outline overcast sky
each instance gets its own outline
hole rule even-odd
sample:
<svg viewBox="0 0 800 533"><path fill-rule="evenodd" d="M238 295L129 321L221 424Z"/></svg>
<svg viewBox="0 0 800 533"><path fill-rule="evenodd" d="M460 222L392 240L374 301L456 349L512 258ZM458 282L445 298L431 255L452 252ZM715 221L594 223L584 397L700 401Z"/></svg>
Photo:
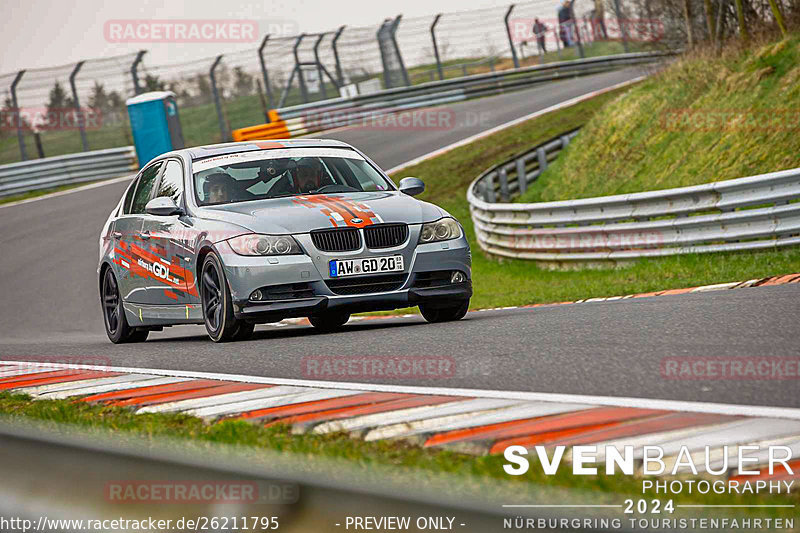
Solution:
<svg viewBox="0 0 800 533"><path fill-rule="evenodd" d="M103 32L107 21L117 20L170 19L229 19L267 21L285 21L304 32L316 32L330 30L344 24L355 26L377 25L386 17L402 13L406 18L462 10L508 5L508 0L404 0L400 2L384 2L372 0L271 0L261 3L232 0L153 1L87 0L72 1L54 0L0 0L4 22L0 40L0 73L9 73L20 69L56 66L80 60L122 54L147 48L149 64L172 63L211 56L224 52L257 47L250 43L110 43Z"/></svg>

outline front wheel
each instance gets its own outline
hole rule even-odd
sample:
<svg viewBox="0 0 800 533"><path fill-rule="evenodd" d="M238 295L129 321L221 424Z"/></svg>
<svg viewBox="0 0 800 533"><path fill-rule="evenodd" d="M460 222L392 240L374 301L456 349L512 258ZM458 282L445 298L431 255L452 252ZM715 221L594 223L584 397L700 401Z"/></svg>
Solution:
<svg viewBox="0 0 800 533"><path fill-rule="evenodd" d="M350 313L337 313L329 312L324 314L309 317L309 321L313 326L321 331L330 332L338 330L350 319Z"/></svg>
<svg viewBox="0 0 800 533"><path fill-rule="evenodd" d="M214 252L208 254L203 262L201 272L200 289L205 327L210 338L215 342L222 342L247 338L252 332L252 327L241 321L236 319L234 315L232 300L225 276L222 263Z"/></svg>
<svg viewBox="0 0 800 533"><path fill-rule="evenodd" d="M453 305L443 307L438 305L434 307L428 304L420 304L419 307L421 313L428 322L434 323L459 320L465 316L468 310L469 304L469 300L466 300L457 302Z"/></svg>
<svg viewBox="0 0 800 533"><path fill-rule="evenodd" d="M120 295L117 281L112 270L109 266L104 272L101 293L101 301L103 308L104 323L106 332L108 337L113 343L117 344L133 342L142 342L146 340L149 334L149 330L145 329L131 327L128 323L126 318L122 300Z"/></svg>

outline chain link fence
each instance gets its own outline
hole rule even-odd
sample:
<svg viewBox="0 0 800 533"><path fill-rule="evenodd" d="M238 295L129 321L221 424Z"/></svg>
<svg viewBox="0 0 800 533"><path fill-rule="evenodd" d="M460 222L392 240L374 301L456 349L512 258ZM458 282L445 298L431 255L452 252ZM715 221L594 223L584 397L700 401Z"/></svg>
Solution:
<svg viewBox="0 0 800 533"><path fill-rule="evenodd" d="M559 19L565 6L558 0L535 0L521 4L411 18L393 16L371 27L339 27L323 33L295 35L263 35L253 48L190 61L156 65L150 63L145 51L51 68L25 70L0 76L0 91L3 101L0 135L0 164L75 152L131 145L132 141L124 100L145 91L170 90L177 94L185 140L188 146L230 140L231 130L269 121L269 109L445 79L553 61L639 50L657 45L658 38L633 38L619 22L630 14L614 15L618 0L574 0L568 22ZM603 32L596 30L597 8L605 10ZM545 29L533 32L537 18ZM632 14L642 11L632 3L628 8ZM605 31L613 26L622 32Z"/></svg>

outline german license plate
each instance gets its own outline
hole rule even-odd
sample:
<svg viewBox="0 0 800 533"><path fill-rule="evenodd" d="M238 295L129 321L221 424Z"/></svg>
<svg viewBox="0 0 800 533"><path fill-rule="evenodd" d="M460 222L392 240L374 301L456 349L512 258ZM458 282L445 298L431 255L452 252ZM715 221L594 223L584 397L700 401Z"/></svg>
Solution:
<svg viewBox="0 0 800 533"><path fill-rule="evenodd" d="M355 275L395 272L403 272L403 255L388 256L340 260L331 260L329 263L330 277L341 277Z"/></svg>

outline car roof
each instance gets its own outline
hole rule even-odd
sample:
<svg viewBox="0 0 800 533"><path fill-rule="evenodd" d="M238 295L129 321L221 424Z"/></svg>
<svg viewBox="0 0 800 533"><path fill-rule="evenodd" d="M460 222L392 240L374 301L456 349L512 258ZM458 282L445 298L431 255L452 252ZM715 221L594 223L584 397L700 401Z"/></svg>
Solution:
<svg viewBox="0 0 800 533"><path fill-rule="evenodd" d="M353 148L348 144L338 140L328 139L301 138L301 139L258 140L224 143L194 147L176 151L177 152L185 152L193 160L201 159L214 156L251 151L288 148L330 147L343 148Z"/></svg>

